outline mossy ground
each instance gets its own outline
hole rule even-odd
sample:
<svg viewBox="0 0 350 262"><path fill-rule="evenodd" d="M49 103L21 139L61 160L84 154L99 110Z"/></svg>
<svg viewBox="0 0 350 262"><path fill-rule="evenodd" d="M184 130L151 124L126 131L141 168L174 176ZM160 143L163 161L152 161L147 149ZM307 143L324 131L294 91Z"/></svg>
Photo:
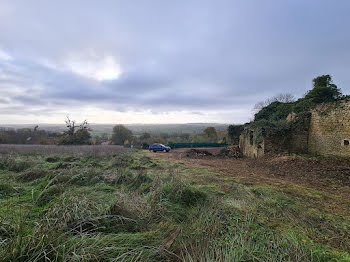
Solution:
<svg viewBox="0 0 350 262"><path fill-rule="evenodd" d="M313 189L307 189L287 184L278 186L261 183L243 183L237 178L224 177L213 170L188 167L167 161L150 159L142 151L101 156L82 155L78 156L68 155L0 155L0 254L2 261L350 261L350 217L339 214L326 204L327 194Z"/></svg>

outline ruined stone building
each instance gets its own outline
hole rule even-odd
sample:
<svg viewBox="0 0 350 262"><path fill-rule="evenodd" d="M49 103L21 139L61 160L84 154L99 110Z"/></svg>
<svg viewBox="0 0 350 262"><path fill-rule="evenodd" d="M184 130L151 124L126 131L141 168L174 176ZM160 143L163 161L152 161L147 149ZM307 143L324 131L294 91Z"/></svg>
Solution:
<svg viewBox="0 0 350 262"><path fill-rule="evenodd" d="M283 152L292 153L307 153L317 155L350 157L350 101L337 101L339 102L328 103L319 105L308 113L297 116L293 113L288 116L286 126L278 127L274 126L270 127L260 126L255 126L254 122L246 126L240 137L240 147L244 155L250 157L260 157L267 153L279 153Z"/></svg>

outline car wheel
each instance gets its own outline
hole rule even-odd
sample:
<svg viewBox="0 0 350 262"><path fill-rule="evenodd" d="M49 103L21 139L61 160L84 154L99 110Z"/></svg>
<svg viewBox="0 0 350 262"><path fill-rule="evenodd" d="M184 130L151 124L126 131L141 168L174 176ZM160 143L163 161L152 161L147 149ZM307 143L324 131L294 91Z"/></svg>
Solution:
<svg viewBox="0 0 350 262"><path fill-rule="evenodd" d="M164 149L163 152L166 153L167 151L168 150Z"/></svg>
<svg viewBox="0 0 350 262"><path fill-rule="evenodd" d="M156 150L153 150L154 153L156 153Z"/></svg>

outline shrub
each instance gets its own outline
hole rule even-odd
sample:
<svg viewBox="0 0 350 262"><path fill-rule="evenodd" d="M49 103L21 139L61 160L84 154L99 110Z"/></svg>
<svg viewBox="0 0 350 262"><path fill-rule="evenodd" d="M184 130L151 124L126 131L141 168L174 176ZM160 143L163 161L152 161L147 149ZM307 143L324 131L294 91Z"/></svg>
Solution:
<svg viewBox="0 0 350 262"><path fill-rule="evenodd" d="M285 119L286 119L287 115L293 111L293 103L284 103L277 101L276 101L263 108L256 114L255 115L255 121L263 120L267 120L274 121Z"/></svg>

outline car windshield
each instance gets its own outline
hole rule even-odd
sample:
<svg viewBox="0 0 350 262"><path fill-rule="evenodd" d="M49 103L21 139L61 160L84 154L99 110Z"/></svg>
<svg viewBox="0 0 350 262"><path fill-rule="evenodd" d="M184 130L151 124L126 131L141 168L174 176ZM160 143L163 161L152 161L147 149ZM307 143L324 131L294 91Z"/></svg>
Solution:
<svg viewBox="0 0 350 262"><path fill-rule="evenodd" d="M163 144L159 144L160 146L165 147Z"/></svg>

